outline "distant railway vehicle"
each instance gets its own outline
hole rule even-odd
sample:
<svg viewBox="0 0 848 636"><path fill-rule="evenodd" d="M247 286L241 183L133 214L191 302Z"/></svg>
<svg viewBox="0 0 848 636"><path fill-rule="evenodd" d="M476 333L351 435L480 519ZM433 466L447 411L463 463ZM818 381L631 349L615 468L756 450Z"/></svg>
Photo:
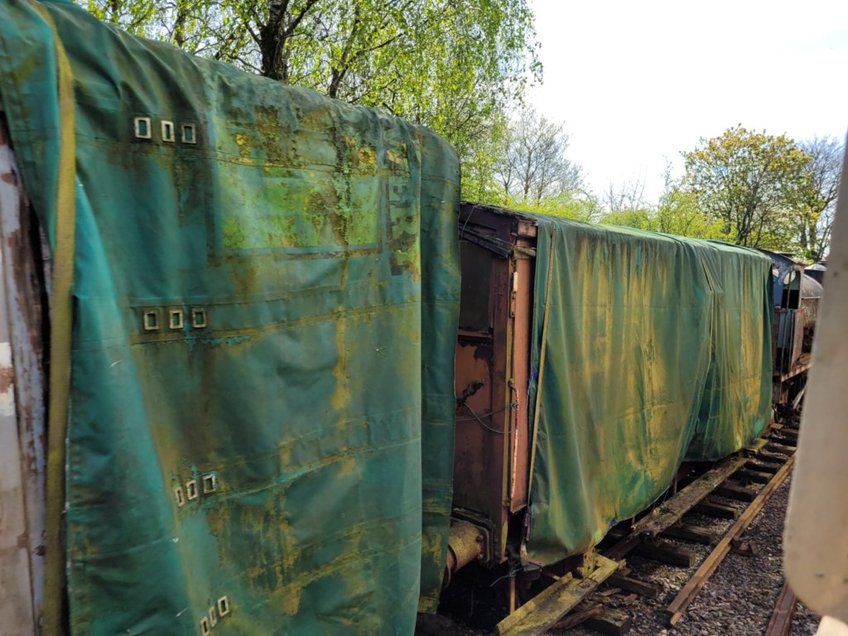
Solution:
<svg viewBox="0 0 848 636"><path fill-rule="evenodd" d="M816 272L794 261L787 255L763 250L772 260L773 299L774 305L773 347L774 366L773 371L774 382L773 393L777 409L787 409L797 405L803 395L807 375L811 362L812 344L819 304L823 289L819 280L807 272Z"/></svg>
<svg viewBox="0 0 848 636"><path fill-rule="evenodd" d="M461 567L476 561L516 581L591 552L615 523L641 513L668 489L683 462L717 460L749 444L771 422L772 392L783 402L796 396L816 310L802 271L772 254L775 264L760 252L720 243L573 222L460 201L458 160L449 145L431 132L377 110L354 107L109 28L71 2L8 2L0 5L0 236L3 246L0 297L0 494L0 625L14 633L288 634L413 633L418 611L434 612L444 587Z"/></svg>
<svg viewBox="0 0 848 636"><path fill-rule="evenodd" d="M824 277L826 270L826 266L824 262L819 262L804 268L805 274L816 280L818 283L823 285Z"/></svg>

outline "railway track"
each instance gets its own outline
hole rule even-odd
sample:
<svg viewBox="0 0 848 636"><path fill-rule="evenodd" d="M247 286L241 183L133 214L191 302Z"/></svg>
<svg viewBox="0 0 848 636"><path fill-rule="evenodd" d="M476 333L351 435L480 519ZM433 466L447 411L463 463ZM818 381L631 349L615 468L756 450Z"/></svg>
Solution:
<svg viewBox="0 0 848 636"><path fill-rule="evenodd" d="M687 609L727 555L733 550L752 550L741 538L771 496L791 474L798 431L795 425L774 423L767 434L745 450L718 463L624 530L613 531L611 545L602 545L597 554L590 556L581 576L556 577L553 584L498 624L496 632L502 636L527 636L533 634L558 633L580 625L607 634L626 635L630 628L630 618L625 609L608 607L604 597L624 592L635 598L644 597L655 601L666 593L662 585L637 568L629 568L628 557L638 556L640 562L656 562L688 568L696 566L697 556L687 545L709 546L709 552L664 608L668 626L675 626L685 614ZM784 608L778 603L773 621L777 630L788 629L790 600L787 595ZM711 518L724 527L719 531L704 522L694 525L684 518L696 512L701 520ZM768 632L780 635L786 631Z"/></svg>

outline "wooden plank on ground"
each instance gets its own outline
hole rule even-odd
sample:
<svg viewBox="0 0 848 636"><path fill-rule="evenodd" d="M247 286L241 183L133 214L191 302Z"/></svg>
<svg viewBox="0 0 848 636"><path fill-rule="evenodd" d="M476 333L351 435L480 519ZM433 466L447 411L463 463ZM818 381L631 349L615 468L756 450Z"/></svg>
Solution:
<svg viewBox="0 0 848 636"><path fill-rule="evenodd" d="M581 624L595 615L601 613L603 606L599 604L595 604L578 611L570 613L554 625L554 629L558 631L563 631L571 629Z"/></svg>
<svg viewBox="0 0 848 636"><path fill-rule="evenodd" d="M631 592L638 594L646 598L653 599L658 599L665 590L661 584L651 581L645 581L637 579L617 573L609 577L606 582L609 585Z"/></svg>
<svg viewBox="0 0 848 636"><path fill-rule="evenodd" d="M695 554L685 548L677 546L667 542L643 542L636 546L632 553L648 559L683 567L691 567L694 563L696 558Z"/></svg>
<svg viewBox="0 0 848 636"><path fill-rule="evenodd" d="M796 436L780 434L776 434L772 436L772 442L791 450L797 447L798 442L798 438L796 434Z"/></svg>
<svg viewBox="0 0 848 636"><path fill-rule="evenodd" d="M732 478L737 479L743 483L752 484L767 484L774 473L767 472L763 470L752 470L748 468L744 468L735 472Z"/></svg>
<svg viewBox="0 0 848 636"><path fill-rule="evenodd" d="M600 612L592 616L585 621L585 626L606 636L624 636L629 632L632 622L630 615L623 610L607 607Z"/></svg>
<svg viewBox="0 0 848 636"><path fill-rule="evenodd" d="M783 463L767 462L756 459L751 459L745 465L747 469L749 469L760 472L764 472L772 474L777 473Z"/></svg>
<svg viewBox="0 0 848 636"><path fill-rule="evenodd" d="M667 529L663 534L671 537L706 545L714 545L720 539L715 533L707 529L697 526L681 523Z"/></svg>
<svg viewBox="0 0 848 636"><path fill-rule="evenodd" d="M762 471L753 470L745 468L736 472L733 478L740 480L744 483L755 483L764 484L768 482L774 473Z"/></svg>
<svg viewBox="0 0 848 636"><path fill-rule="evenodd" d="M792 453L773 452L766 450L761 450L757 455L757 459L765 460L783 464L788 458Z"/></svg>
<svg viewBox="0 0 848 636"><path fill-rule="evenodd" d="M741 510L737 507L730 505L723 504L712 501L704 501L694 508L693 511L708 516L729 519L735 519L740 516Z"/></svg>
<svg viewBox="0 0 848 636"><path fill-rule="evenodd" d="M586 578L563 577L498 623L496 630L499 636L534 636L545 632L617 570L620 563L597 554L596 559L597 568Z"/></svg>
<svg viewBox="0 0 848 636"><path fill-rule="evenodd" d="M733 483L727 483L717 488L714 492L717 495L731 499L749 502L753 501L757 497L757 492Z"/></svg>
<svg viewBox="0 0 848 636"><path fill-rule="evenodd" d="M656 536L679 521L683 515L701 502L722 482L746 463L747 459L740 456L729 458L705 473L668 500L656 508L653 512L634 524L633 533L651 536Z"/></svg>
<svg viewBox="0 0 848 636"><path fill-rule="evenodd" d="M766 451L783 455L788 456L795 452L796 448L793 446L789 446L772 441L770 441L765 448Z"/></svg>

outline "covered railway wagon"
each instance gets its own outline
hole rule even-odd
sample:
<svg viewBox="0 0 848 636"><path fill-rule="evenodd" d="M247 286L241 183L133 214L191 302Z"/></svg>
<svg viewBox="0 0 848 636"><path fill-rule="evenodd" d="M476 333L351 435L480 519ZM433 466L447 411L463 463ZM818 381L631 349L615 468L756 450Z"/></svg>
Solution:
<svg viewBox="0 0 848 636"><path fill-rule="evenodd" d="M456 360L457 419L454 470L454 525L449 566L474 558L495 563L511 559L518 565L547 565L595 546L611 526L644 510L667 489L683 460L714 460L738 451L756 438L771 420L771 261L759 252L722 243L688 239L619 227L607 227L465 203L460 213L462 292ZM478 529L478 544L465 540L471 524Z"/></svg>
<svg viewBox="0 0 848 636"><path fill-rule="evenodd" d="M683 459L711 460L738 450L759 433L769 419L771 360L768 258L738 247L459 204L459 165L450 147L429 131L372 109L354 108L106 27L72 3L11 1L0 5L0 226L3 250L0 334L3 370L0 461L0 623L20 633L116 634L412 633L417 610L435 611L444 578L472 559L517 568L551 564L594 547L612 523L642 511L665 490Z"/></svg>

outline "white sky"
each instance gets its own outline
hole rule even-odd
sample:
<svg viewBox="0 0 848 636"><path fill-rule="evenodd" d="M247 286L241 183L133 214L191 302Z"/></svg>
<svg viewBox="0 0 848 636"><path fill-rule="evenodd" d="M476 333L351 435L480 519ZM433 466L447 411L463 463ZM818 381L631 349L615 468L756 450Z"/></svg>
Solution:
<svg viewBox="0 0 848 636"><path fill-rule="evenodd" d="M827 135L844 138L848 124L848 0L710 0L706 1L532 0L544 74L543 86L531 89L528 102L549 119L564 121L571 138L569 157L583 166L589 186L600 197L610 185L643 179L647 201L654 203L663 189L662 175L668 159L673 162L676 177L683 171L680 151L694 149L701 137L710 138L735 125L801 139Z"/></svg>

